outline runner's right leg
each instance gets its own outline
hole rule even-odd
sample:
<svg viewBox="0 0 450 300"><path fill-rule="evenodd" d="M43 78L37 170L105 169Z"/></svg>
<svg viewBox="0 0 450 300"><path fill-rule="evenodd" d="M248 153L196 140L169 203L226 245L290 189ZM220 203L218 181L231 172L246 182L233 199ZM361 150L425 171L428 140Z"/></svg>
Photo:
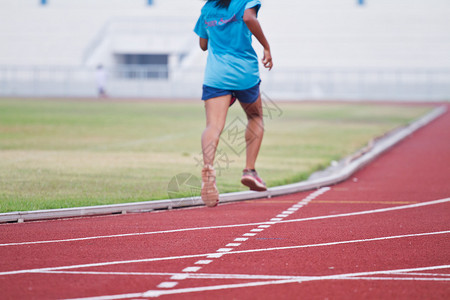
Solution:
<svg viewBox="0 0 450 300"><path fill-rule="evenodd" d="M204 166L202 170L202 187L201 196L203 201L207 206L212 207L216 206L219 200L219 193L216 186L216 174L214 168L213 169L215 155L218 143L219 143L220 135L225 125L227 114L231 99L231 95L227 95L209 99L205 101L206 127L202 135L202 149Z"/></svg>

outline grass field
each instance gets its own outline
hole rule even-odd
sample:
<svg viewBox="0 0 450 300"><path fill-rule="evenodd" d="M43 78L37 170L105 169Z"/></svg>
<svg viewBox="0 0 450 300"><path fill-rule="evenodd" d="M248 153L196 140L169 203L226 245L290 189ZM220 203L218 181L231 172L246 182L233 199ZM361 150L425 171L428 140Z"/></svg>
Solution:
<svg viewBox="0 0 450 300"><path fill-rule="evenodd" d="M200 136L204 126L204 110L201 102L143 101L139 102L84 100L20 100L0 99L0 212L58 208L142 201L168 198L168 185L172 178L181 173L190 173L200 178L201 162ZM327 167L331 161L340 159L363 147L370 139L409 122L427 112L431 107L359 104L317 103L276 103L265 99L265 117L266 131L257 167L258 171L270 187L305 180L312 172ZM242 132L245 128L245 117L239 105L234 105L230 110L227 125L223 133L217 154L218 186L221 193L245 190L239 181L245 158ZM189 192L180 192L178 196L189 196Z"/></svg>

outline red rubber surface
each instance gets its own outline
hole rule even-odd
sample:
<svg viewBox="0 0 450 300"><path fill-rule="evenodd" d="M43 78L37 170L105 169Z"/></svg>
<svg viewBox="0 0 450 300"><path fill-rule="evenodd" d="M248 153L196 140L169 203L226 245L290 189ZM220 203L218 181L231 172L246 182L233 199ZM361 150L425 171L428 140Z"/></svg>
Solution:
<svg viewBox="0 0 450 300"><path fill-rule="evenodd" d="M345 182L324 190L309 202L302 201L315 191L301 193L275 198L220 205L216 208L198 208L150 213L0 225L0 290L2 299L53 299L95 297L99 299L141 299L157 296L162 299L332 299L450 299L450 116L449 112L406 139ZM293 212L279 217L264 228L257 228L288 209ZM206 254L227 253L219 257L207 259ZM188 274L188 278L170 278L174 274ZM172 287L160 287L162 282L171 282ZM201 267L200 269L183 272L187 267ZM210 260L209 264L196 264L201 260ZM305 204L296 210L294 205L301 202ZM249 238L244 241L233 241L237 238ZM226 252L216 251L224 248L231 249ZM242 236L253 232L254 236Z"/></svg>

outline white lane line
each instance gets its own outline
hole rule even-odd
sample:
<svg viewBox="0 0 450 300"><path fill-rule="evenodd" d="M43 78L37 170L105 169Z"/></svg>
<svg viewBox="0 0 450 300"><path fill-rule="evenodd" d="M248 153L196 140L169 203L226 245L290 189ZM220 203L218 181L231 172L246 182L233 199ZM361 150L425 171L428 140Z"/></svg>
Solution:
<svg viewBox="0 0 450 300"><path fill-rule="evenodd" d="M31 245L40 244L57 243L72 242L93 240L100 239L114 238L118 238L136 236L141 236L159 234L163 234L176 233L188 231L210 230L215 229L223 229L239 227L249 227L251 226L268 224L268 222L258 222L256 223L248 223L228 225L223 225L203 227L186 228L180 229L170 230L152 231L154 232L135 233L121 234L111 235L93 236L89 237L79 238L61 239L55 240L31 241L27 242L16 242L6 243L0 244L0 247L12 246Z"/></svg>
<svg viewBox="0 0 450 300"><path fill-rule="evenodd" d="M161 234L174 233L188 231L206 230L227 228L242 227L267 224L276 224L269 222L257 222L259 223L254 223L226 225L210 226L207 227L187 228L171 230L166 230L150 232L136 233L109 235L96 236L79 238L62 239L54 240L35 241L25 242L16 242L0 244L0 247L12 246L29 245L39 244L56 243L71 242L92 240L99 239L113 238L117 238L133 236L141 236L146 235ZM328 190L330 189L323 188L320 190Z"/></svg>
<svg viewBox="0 0 450 300"><path fill-rule="evenodd" d="M279 218L284 218L290 216L287 214L280 214L275 217Z"/></svg>
<svg viewBox="0 0 450 300"><path fill-rule="evenodd" d="M441 231L416 234L409 234L394 236L389 236L367 239L350 240L346 241L332 242L316 244L302 245L279 247L260 249L242 250L223 253L210 253L189 255L143 259L135 260L117 261L98 263L85 264L43 268L27 269L11 271L0 272L0 275L11 275L27 273L36 273L44 271L51 271L73 269L114 265L136 263L141 263L157 261L173 260L190 258L201 257L208 257L214 255L230 255L246 253L250 253L270 251L287 250L293 249L308 248L328 246L370 242L397 239L428 236L449 234L450 230L445 231Z"/></svg>
<svg viewBox="0 0 450 300"><path fill-rule="evenodd" d="M181 271L184 272L188 273L195 272L199 271L202 267L188 267L186 268L185 268Z"/></svg>
<svg viewBox="0 0 450 300"><path fill-rule="evenodd" d="M233 248L221 248L217 250L215 251L217 252L229 252L233 250Z"/></svg>
<svg viewBox="0 0 450 300"><path fill-rule="evenodd" d="M228 284L212 286L205 286L201 287L167 290L152 290L142 293L116 295L102 296L98 297L80 298L78 299L89 300L109 300L131 298L124 295L140 295L132 297L158 297L164 295L183 294L188 293L208 291L250 287L291 283L298 282L298 283L310 281L337 280L367 280L367 277L360 277L363 276L368 276L380 274L391 274L402 270L386 270L384 271L363 272L355 273L351 273L334 275L305 277L301 279L289 279L266 281L261 281L237 284ZM405 269L404 270L418 270L425 269L430 270L436 268L450 268L449 264L444 266L440 266L423 268ZM380 280L384 277L373 277L377 280ZM414 280L413 278L408 280Z"/></svg>
<svg viewBox="0 0 450 300"><path fill-rule="evenodd" d="M234 241L239 242L243 242L248 240L248 238L235 238Z"/></svg>
<svg viewBox="0 0 450 300"><path fill-rule="evenodd" d="M189 278L189 274L176 274L174 275L173 275L169 278L172 280L183 280ZM169 275L171 274L164 274L166 275L162 275L162 276Z"/></svg>
<svg viewBox="0 0 450 300"><path fill-rule="evenodd" d="M430 270L449 269L450 265L439 265L437 266L422 267L412 268L399 269L391 270L371 271L366 272L350 273L349 273L337 275L331 275L334 276L342 277L357 276L369 276L373 275L390 274L395 274L401 272L406 272L425 271Z"/></svg>
<svg viewBox="0 0 450 300"><path fill-rule="evenodd" d="M223 253L212 253L214 254L209 254L205 257L210 258L219 258L223 256L225 254Z"/></svg>
<svg viewBox="0 0 450 300"><path fill-rule="evenodd" d="M224 247L228 247L226 248L221 248L216 251L217 252L229 252L235 249L231 248L232 247L237 247L241 245L241 243L229 243ZM174 287L179 283L177 282L162 282L156 287L159 288L167 288L169 289ZM254 232L258 233L263 231L268 227L270 227L270 225L261 225L257 228L250 229L250 233ZM289 216L289 215L294 212L290 212L287 214L279 214L275 217L277 218L272 218L271 221L280 221ZM198 271L199 268L196 269L195 267L190 267L185 269L181 272L194 272ZM213 261L211 260L206 261L204 260L200 260L195 263L196 264L209 264ZM244 236L246 235L245 233Z"/></svg>
<svg viewBox="0 0 450 300"><path fill-rule="evenodd" d="M195 263L195 264L199 264L204 265L209 264L214 261L212 260L200 260L196 262Z"/></svg>
<svg viewBox="0 0 450 300"><path fill-rule="evenodd" d="M255 234L263 231L271 225L261 225L257 228L255 228L251 229L249 233L246 233L242 236L254 236ZM221 253L223 253L230 252L235 249L230 247L236 247L241 245L241 243L229 243L225 246L228 248L221 248L215 251ZM178 282L162 282L156 287L159 288L171 288L178 284ZM279 221L283 220L283 218L287 217L291 214L290 213L288 214L279 214L275 217L277 218L273 218L269 221ZM196 269L195 267L187 267L189 268L185 268L182 272L194 272L199 271L197 270L201 268ZM201 260L194 263L197 264L201 264L205 261ZM212 260L208 260L206 264L208 264L212 262ZM312 194L312 195L317 194L317 192ZM212 256L208 256L209 259Z"/></svg>
<svg viewBox="0 0 450 300"><path fill-rule="evenodd" d="M111 238L119 238L133 236L138 236L158 234L163 234L190 231L218 229L241 227L246 227L258 225L282 223L299 222L332 218L344 217L368 214L385 212L419 207L440 204L450 202L450 198L443 199L425 202L379 209L356 212L342 214L330 215L298 219L287 220L276 222L265 222L249 223L229 225L223 225L206 227L188 228L172 230L168 230L139 233L135 233L112 235L96 236L80 238L65 239L41 241L23 242L16 242L0 244L0 247L26 245L69 242L82 241Z"/></svg>
<svg viewBox="0 0 450 300"><path fill-rule="evenodd" d="M264 231L265 229L270 227L270 225L265 224L267 225L261 225L257 228L250 229L250 233L247 233L242 236L254 236L256 232L257 233ZM228 248L221 248L215 251L221 253L230 252L235 249L229 247L236 247L241 245L241 243L229 243L225 246ZM284 219L282 218L288 217L294 211L289 211L288 214L279 214L275 217L277 218L272 218L271 221L279 221ZM170 284L173 284L172 288L173 287L177 284L177 282L173 282L169 283L165 282L161 282L157 287L158 288L171 288ZM194 272L196 271L192 271L193 267L190 267L185 269L184 268L183 272ZM205 260L201 260L194 263L197 264L204 264ZM205 264L210 264L213 260L208 260ZM208 256L209 259L212 256Z"/></svg>
<svg viewBox="0 0 450 300"><path fill-rule="evenodd" d="M167 289L175 287L178 283L179 282L162 282L156 287L161 288L169 288Z"/></svg>
<svg viewBox="0 0 450 300"><path fill-rule="evenodd" d="M408 275L425 276L429 276L440 277L438 276L445 277L450 277L450 274L436 273L428 273L404 272L397 272L392 274L401 275Z"/></svg>
<svg viewBox="0 0 450 300"><path fill-rule="evenodd" d="M344 280L374 280L381 281L379 280L396 281L440 281L444 282L446 281L450 281L450 278L436 278L416 277L343 277L337 279Z"/></svg>
<svg viewBox="0 0 450 300"><path fill-rule="evenodd" d="M356 216L376 213L380 213L399 210L407 209L412 208L416 208L424 206L440 204L450 202L450 197L445 199L437 200L433 201L418 203L400 206L371 210L356 212L339 214L333 215L329 215L313 217L298 219L285 220L277 223L281 223L302 222L307 221L327 219L343 217Z"/></svg>
<svg viewBox="0 0 450 300"><path fill-rule="evenodd" d="M171 276L170 279L177 280L188 279L186 278L195 279L235 279L252 280L259 279L257 280L280 279L307 279L312 277L310 276L297 276L275 275L261 275L239 274L235 274L193 273L189 274L183 273L170 273L148 272L118 272L88 271L43 271L41 272L34 272L37 274L55 274L78 275L90 275L113 276Z"/></svg>
<svg viewBox="0 0 450 300"><path fill-rule="evenodd" d="M245 250L235 251L226 254L256 253L257 252L273 251L284 250L297 249L315 247L331 246L347 244L368 242L389 240L413 237L429 236L434 235L449 234L450 230L442 231L426 233L414 234L409 234L393 236L388 236L384 237L363 239L345 241L333 242L322 243L318 244L306 245L302 245L279 247L268 248Z"/></svg>
<svg viewBox="0 0 450 300"><path fill-rule="evenodd" d="M164 295L182 294L186 293L199 292L210 291L230 289L237 288L252 287L268 285L282 284L296 282L301 282L301 280L277 280L275 281L262 281L238 284L230 284L211 286L206 286L193 288L177 289L172 290L168 291L153 291L151 290L144 293L143 294L144 297L158 297Z"/></svg>
<svg viewBox="0 0 450 300"><path fill-rule="evenodd" d="M24 270L0 272L0 276L5 275L10 275L28 273L33 273L36 271L46 271L55 270L74 269L90 267L107 266L123 264L141 263L158 261L173 260L191 258L197 258L213 256L213 255L219 257L223 255L223 253L219 254L219 253L209 253L205 254L199 254L178 256L157 258L142 259L132 260L116 261L96 263L83 264L67 266L55 267L40 268Z"/></svg>
<svg viewBox="0 0 450 300"><path fill-rule="evenodd" d="M272 226L270 225L262 225L258 226L258 228L269 228Z"/></svg>
<svg viewBox="0 0 450 300"><path fill-rule="evenodd" d="M143 297L157 297L165 295L170 295L179 294L208 291L250 287L270 285L291 283L298 282L298 283L310 281L340 280L364 280L403 281L435 281L446 282L450 281L450 279L442 278L432 278L410 277L355 277L351 275L345 276L341 276L339 275L335 276L319 276L301 279L290 279L270 281L261 281L248 283L238 284L229 284L212 286L208 286L192 288L177 289L168 291L161 291L151 290L143 293Z"/></svg>
<svg viewBox="0 0 450 300"><path fill-rule="evenodd" d="M139 298L143 297L143 293L129 293L131 294L113 295L105 296L101 296L82 298L73 298L70 300L107 300L126 299L130 299Z"/></svg>
<svg viewBox="0 0 450 300"><path fill-rule="evenodd" d="M92 271L44 271L38 273L53 274L84 275L112 275L135 276L179 276L184 278L201 279L239 279L252 280L256 279L260 280L279 279L286 279L301 280L313 278L317 278L317 276L302 276L297 275L293 276L285 275L269 275L237 274L226 274L204 273L193 273L193 274L177 273L141 272L114 272ZM450 269L450 265L439 265L437 266L393 270L371 271L372 272L352 273L356 276L383 275L412 275L416 276L429 275L432 273L418 273L415 271L426 271L435 270ZM437 277L444 275L450 275L450 274L433 274ZM343 274L347 277L351 275Z"/></svg>

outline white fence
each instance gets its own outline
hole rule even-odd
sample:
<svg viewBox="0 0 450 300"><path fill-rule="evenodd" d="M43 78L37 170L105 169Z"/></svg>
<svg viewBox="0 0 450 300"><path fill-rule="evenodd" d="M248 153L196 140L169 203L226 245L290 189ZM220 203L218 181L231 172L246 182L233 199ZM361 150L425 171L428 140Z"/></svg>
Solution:
<svg viewBox="0 0 450 300"><path fill-rule="evenodd" d="M312 99L345 100L366 100L441 101L450 99L450 69L306 69L278 69L268 72L262 70L262 90L273 99L299 100ZM106 89L108 96L126 98L200 98L203 73L203 68L176 69L171 70L164 66L124 66L112 68L106 68ZM97 97L96 69L89 67L34 67L0 66L0 96L5 97Z"/></svg>

